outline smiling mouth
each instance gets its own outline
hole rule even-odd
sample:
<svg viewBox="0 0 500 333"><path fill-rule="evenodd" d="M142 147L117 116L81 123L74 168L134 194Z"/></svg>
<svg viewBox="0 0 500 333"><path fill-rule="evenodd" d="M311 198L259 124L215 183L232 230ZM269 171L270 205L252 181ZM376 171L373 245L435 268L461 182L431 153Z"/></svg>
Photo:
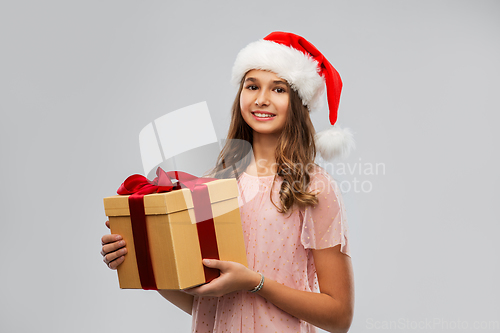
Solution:
<svg viewBox="0 0 500 333"><path fill-rule="evenodd" d="M271 118L276 116L276 115L268 113L254 112L252 112L253 115L259 118Z"/></svg>

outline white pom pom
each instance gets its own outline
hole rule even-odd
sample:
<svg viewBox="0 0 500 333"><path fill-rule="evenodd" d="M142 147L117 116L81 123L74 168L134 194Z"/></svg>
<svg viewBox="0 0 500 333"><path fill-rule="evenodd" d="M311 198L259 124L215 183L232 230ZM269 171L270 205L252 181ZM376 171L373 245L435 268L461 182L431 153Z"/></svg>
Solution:
<svg viewBox="0 0 500 333"><path fill-rule="evenodd" d="M320 132L315 135L315 141L316 147L319 152L324 160L330 160L334 158L346 158L355 147L355 144L351 130L348 128L343 129L338 126L334 126L333 128Z"/></svg>

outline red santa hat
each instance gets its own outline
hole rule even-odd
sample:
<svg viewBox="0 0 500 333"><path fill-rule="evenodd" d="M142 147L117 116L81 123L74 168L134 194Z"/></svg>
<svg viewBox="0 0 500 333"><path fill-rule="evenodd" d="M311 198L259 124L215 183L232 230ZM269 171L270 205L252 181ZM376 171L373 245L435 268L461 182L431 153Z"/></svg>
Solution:
<svg viewBox="0 0 500 333"><path fill-rule="evenodd" d="M247 72L253 69L267 70L275 73L280 77L287 81L291 88L297 92L303 103L312 112L321 107L325 83L329 109L329 118L331 125L335 125L337 118L337 114L342 86L340 75L330 63L316 47L302 37L292 33L280 32L273 32L263 39L249 44L239 52L232 70L232 83L238 86ZM315 144L322 157L327 160L337 157L346 157L355 146L351 131L347 128L342 129L337 125L328 130L317 133L315 137Z"/></svg>

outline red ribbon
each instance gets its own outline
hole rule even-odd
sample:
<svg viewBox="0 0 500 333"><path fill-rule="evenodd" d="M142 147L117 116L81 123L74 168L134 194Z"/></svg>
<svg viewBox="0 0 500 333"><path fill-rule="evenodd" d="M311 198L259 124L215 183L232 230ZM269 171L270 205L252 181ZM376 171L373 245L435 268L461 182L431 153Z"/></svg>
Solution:
<svg viewBox="0 0 500 333"><path fill-rule="evenodd" d="M157 177L151 182L146 177L137 174L129 176L120 186L117 193L121 195L130 195L128 199L137 263L141 285L143 289L152 290L157 290L156 282L153 271L146 225L145 213L143 197L148 194L166 192L183 188L189 188L192 193L195 214L199 241L202 258L219 259L215 230L208 190L206 183L217 179L210 178L200 178L184 172L174 171L166 172L159 167L156 172ZM209 268L204 266L205 281L208 282L219 276L219 270ZM178 180L176 185L172 184L171 177Z"/></svg>

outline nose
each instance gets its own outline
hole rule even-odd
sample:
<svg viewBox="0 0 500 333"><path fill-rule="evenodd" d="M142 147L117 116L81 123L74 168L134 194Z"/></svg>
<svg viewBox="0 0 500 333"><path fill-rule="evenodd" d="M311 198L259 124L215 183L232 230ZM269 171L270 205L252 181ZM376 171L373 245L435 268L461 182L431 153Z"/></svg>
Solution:
<svg viewBox="0 0 500 333"><path fill-rule="evenodd" d="M259 106L265 106L269 105L269 92L265 89L261 89L257 95L256 97L255 104Z"/></svg>

